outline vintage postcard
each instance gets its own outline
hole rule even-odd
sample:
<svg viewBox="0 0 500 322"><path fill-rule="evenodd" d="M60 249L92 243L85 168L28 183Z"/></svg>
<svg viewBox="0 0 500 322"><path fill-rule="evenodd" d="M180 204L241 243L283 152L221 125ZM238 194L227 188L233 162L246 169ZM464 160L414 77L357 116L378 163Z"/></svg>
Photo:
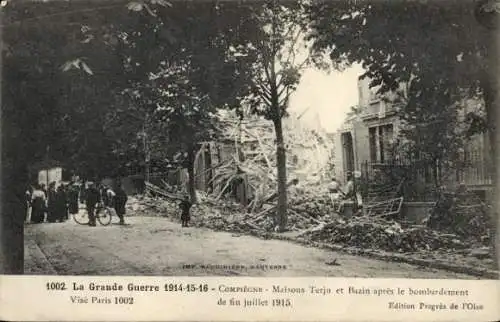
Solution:
<svg viewBox="0 0 500 322"><path fill-rule="evenodd" d="M499 46L500 1L496 0L400 0L396 1L334 0L1 0L1 149L2 153L0 318L4 320L43 321L225 321L496 320L500 318L498 178L500 136L496 124L500 123Z"/></svg>

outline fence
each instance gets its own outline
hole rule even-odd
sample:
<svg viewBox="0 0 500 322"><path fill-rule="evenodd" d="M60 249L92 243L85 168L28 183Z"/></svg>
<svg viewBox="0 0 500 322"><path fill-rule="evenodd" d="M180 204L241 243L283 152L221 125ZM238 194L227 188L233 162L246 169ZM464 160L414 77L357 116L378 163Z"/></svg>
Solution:
<svg viewBox="0 0 500 322"><path fill-rule="evenodd" d="M486 187L491 186L492 182L487 160L484 154L480 150L464 152L458 159L451 163L437 162L427 159L411 159L407 157L400 157L394 158L390 161L382 163L366 161L359 166L362 174L361 185L362 192L366 195L375 191L386 191L398 188L400 194L404 196L406 201L432 201L436 199L437 195L437 187L444 186L448 188L453 189L460 184L464 184L470 187Z"/></svg>
<svg viewBox="0 0 500 322"><path fill-rule="evenodd" d="M467 185L477 186L490 185L492 184L492 179L489 167L488 161L484 154L481 150L472 151L464 153L460 161L461 161L458 167L456 167L454 175L451 180L456 183L464 183Z"/></svg>

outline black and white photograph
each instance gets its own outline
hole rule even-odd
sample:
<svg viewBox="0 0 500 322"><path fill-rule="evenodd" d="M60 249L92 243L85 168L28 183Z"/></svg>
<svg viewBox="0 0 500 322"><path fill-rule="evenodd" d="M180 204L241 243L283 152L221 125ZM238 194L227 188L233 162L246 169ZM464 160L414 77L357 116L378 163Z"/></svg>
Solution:
<svg viewBox="0 0 500 322"><path fill-rule="evenodd" d="M2 186L2 248L12 256L3 258L4 273L32 275L279 277L331 277L498 280L498 193L499 137L498 28L499 0L402 0L396 1L314 0L1 0L2 70L1 114Z"/></svg>

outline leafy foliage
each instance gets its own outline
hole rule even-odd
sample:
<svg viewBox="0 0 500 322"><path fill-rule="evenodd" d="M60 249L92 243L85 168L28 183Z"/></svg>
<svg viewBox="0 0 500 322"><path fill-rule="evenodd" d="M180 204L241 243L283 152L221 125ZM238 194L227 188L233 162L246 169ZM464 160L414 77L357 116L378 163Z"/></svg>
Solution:
<svg viewBox="0 0 500 322"><path fill-rule="evenodd" d="M25 125L37 118L39 126L26 129L24 138L19 138L20 151L32 151L28 162L44 158L49 144L51 158L66 160L66 166L93 176L112 174L125 165L137 168L128 160L145 158L144 137L148 138L148 149L153 158L164 158L174 153L167 145L178 142L187 128L182 128L174 135L171 124L179 124L181 114L192 108L197 117L187 118L185 123L192 123L190 130L204 132L203 127L198 127L215 107L236 106L245 94L245 64L241 61L228 61L226 53L230 45L238 43L238 34L235 30L251 30L249 19L239 19L247 13L234 5L211 2L200 4L151 0L140 2L111 1L105 4L91 1L75 3L55 2L27 7L21 3L9 4L6 12L4 58L6 63L4 88L5 102L10 103L4 110L5 120ZM184 68L169 76L164 71L177 68ZM178 86L181 78L185 84ZM210 23L218 19L218 24ZM197 135L198 140L205 135Z"/></svg>
<svg viewBox="0 0 500 322"><path fill-rule="evenodd" d="M309 9L312 30L308 37L314 40L314 51L327 53L334 62L362 62L372 86L380 86L379 93L397 90L401 83L409 84L410 106L416 100L424 101L430 95L436 96L435 104L445 107L450 106L465 96L475 96L479 93L489 90L487 72L491 67L485 58L488 53L487 43L491 40L491 35L477 23L474 14L474 3L470 1L399 1L395 3L368 1L348 2L334 4L330 2L315 2Z"/></svg>
<svg viewBox="0 0 500 322"><path fill-rule="evenodd" d="M414 149L430 154L433 159L453 159L461 145L464 133L457 133L457 115L460 111L460 102L465 97L475 97L487 94L490 90L488 71L491 67L486 57L491 35L477 23L474 13L475 5L472 1L399 1L394 3L374 1L348 1L340 4L325 2L314 2L308 9L311 26L311 31L308 37L313 40L313 51L328 54L333 62L338 63L345 61L349 63L361 62L366 70L364 76L370 78L372 87L377 87L379 95L391 92L399 96L400 115L406 126L401 133L412 143ZM471 113L468 120L474 120L475 131L479 130L478 126L481 115Z"/></svg>
<svg viewBox="0 0 500 322"><path fill-rule="evenodd" d="M409 83L412 77L411 86L417 88L431 88L440 85L439 89L444 89L443 85L454 85L449 88L453 95L466 88L475 93L480 86L486 64L484 57L487 49L485 44L489 39L489 34L478 25L473 14L474 4L469 1L428 2L424 1L400 1L396 3L363 1L361 2L346 2L341 5L324 2L316 3L309 8L312 21L312 31L308 37L314 39L314 49L327 52L332 60L339 61L346 59L350 62L363 62L364 67L368 70L366 75L373 79L372 85L382 85L380 92L397 89L400 82Z"/></svg>
<svg viewBox="0 0 500 322"><path fill-rule="evenodd" d="M258 12L253 8L253 16L259 27L255 34L251 34L247 44L233 49L233 57L251 57L253 62L252 69L253 74L252 83L252 95L248 99L251 113L263 116L269 120L276 121L287 115L286 111L290 95L294 92L300 79L301 73L311 60L310 56L303 49L308 47L304 40L304 17L303 5L301 1L288 1L284 3L274 0L263 2Z"/></svg>

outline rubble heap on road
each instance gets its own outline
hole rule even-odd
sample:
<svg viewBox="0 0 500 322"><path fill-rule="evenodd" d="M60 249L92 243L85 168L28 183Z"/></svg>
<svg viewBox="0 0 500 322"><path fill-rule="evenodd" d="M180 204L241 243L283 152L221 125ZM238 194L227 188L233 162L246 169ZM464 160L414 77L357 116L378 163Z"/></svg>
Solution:
<svg viewBox="0 0 500 322"><path fill-rule="evenodd" d="M251 230L256 230L264 232L273 230L274 226L272 221L274 206L264 206L264 209L259 213L250 213L238 203L216 200L205 195L199 194L200 203L192 207L192 221L194 225L206 227L216 230L244 232ZM134 197L130 197L127 206L129 211L137 215L153 215L167 217L174 219L179 219L180 213L178 203L173 199L159 197L139 196ZM293 231L302 231L316 225L330 221L337 215L332 212L325 212L326 206L322 208L320 203L306 203L298 205L301 206L295 210L291 207L289 218L289 225Z"/></svg>
<svg viewBox="0 0 500 322"><path fill-rule="evenodd" d="M320 199L314 202L310 201L291 205L289 212L288 225L290 230L298 232L302 239L340 245L402 253L446 249L462 249L482 247L485 243L472 238L457 234L440 232L424 225L416 225L373 217L362 216L347 218L342 218L332 211L328 211L331 207L327 201ZM273 231L272 211L273 207L269 205L267 214L262 215L249 213L240 205L236 203L228 203L211 199L202 195L200 204L194 206L192 210L192 221L195 226L205 227L219 231L264 233ZM129 208L137 212L153 212L160 216L167 216L173 219L178 219L179 209L176 201L159 198L142 197L131 202Z"/></svg>
<svg viewBox="0 0 500 322"><path fill-rule="evenodd" d="M413 259L429 259L443 261L459 265L466 265L490 269L495 266L491 252L487 244L487 239L479 240L455 234L442 232L424 225L417 225L374 217L358 216L360 217L343 218L329 210L329 202L320 198L316 200L295 200L289 212L288 226L292 232L292 238L303 243L314 245L320 244L329 245L346 249L400 254L406 258ZM200 195L200 203L192 207L192 225L198 227L204 227L214 230L242 234L250 234L265 238L273 238L272 206L267 207L268 215L262 215L250 213L239 204L220 200L216 200L206 195ZM165 198L139 197L130 197L128 205L130 212L137 215L158 216L168 217L172 220L179 221L180 212L177 201Z"/></svg>
<svg viewBox="0 0 500 322"><path fill-rule="evenodd" d="M330 223L321 230L308 233L306 238L310 238L312 240L347 246L354 246L365 249L377 249L385 251L406 253L410 252L438 250L443 248L452 249L463 249L470 246L464 240L460 240L458 236L451 234L443 234L424 226L414 225L403 228L402 225L394 221L377 220L367 217L358 217L349 221L340 219Z"/></svg>

